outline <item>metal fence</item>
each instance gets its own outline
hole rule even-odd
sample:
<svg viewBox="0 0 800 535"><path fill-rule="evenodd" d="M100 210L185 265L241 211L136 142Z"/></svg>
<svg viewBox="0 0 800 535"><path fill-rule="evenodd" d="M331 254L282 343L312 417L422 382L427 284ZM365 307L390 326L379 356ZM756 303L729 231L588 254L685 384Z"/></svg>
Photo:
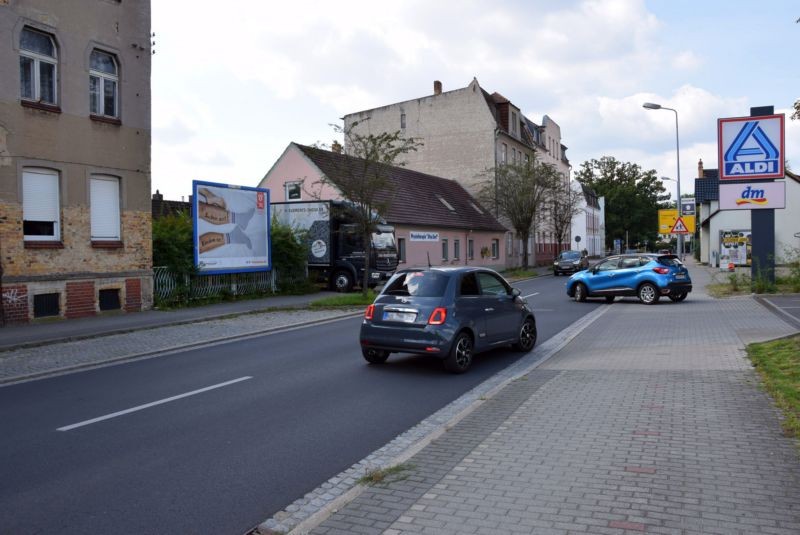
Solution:
<svg viewBox="0 0 800 535"><path fill-rule="evenodd" d="M179 284L178 277L165 267L153 267L155 298L164 301L174 297L179 290L186 291L189 300L206 298L227 295L240 295L262 293L275 293L305 280L305 274L282 276L275 270L262 272L183 276L183 284Z"/></svg>

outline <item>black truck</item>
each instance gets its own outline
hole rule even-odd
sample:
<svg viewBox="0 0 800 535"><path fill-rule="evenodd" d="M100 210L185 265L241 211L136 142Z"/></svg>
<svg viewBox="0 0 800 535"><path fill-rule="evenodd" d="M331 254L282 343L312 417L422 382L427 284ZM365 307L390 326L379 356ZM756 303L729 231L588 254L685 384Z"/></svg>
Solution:
<svg viewBox="0 0 800 535"><path fill-rule="evenodd" d="M355 222L351 206L345 201L312 201L308 202L283 202L271 204L272 214L279 222L292 228L307 245L307 264L310 276L327 283L332 290L348 292L363 281L367 249ZM398 259L394 227L379 219L372 235L372 245L369 261L369 280L372 287L389 278L397 269Z"/></svg>

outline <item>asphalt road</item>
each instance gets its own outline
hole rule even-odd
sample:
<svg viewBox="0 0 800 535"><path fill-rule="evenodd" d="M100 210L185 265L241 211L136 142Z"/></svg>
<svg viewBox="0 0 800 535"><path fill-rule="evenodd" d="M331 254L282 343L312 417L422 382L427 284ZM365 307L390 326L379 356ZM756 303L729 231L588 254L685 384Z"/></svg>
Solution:
<svg viewBox="0 0 800 535"><path fill-rule="evenodd" d="M368 366L363 360L356 340L360 319L348 319L139 361L0 388L0 533L146 533L241 534L359 460L520 357L508 349L478 355L469 373L458 376L446 374L435 358L394 354L384 366ZM516 284L536 311L540 343L603 303L573 303L563 292L564 278L545 277Z"/></svg>

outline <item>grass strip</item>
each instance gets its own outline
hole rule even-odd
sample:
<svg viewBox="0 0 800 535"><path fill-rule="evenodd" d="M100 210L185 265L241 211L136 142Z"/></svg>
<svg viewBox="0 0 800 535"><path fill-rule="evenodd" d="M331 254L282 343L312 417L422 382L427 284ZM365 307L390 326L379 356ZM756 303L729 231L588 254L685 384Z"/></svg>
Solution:
<svg viewBox="0 0 800 535"><path fill-rule="evenodd" d="M747 353L762 378L765 387L785 416L783 423L783 429L786 436L793 437L800 437L800 335L767 342L747 345Z"/></svg>

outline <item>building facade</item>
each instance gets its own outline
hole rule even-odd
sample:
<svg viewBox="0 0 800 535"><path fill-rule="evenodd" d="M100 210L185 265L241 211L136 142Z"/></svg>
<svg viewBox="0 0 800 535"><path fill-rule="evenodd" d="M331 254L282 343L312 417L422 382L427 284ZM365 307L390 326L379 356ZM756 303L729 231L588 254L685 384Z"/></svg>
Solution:
<svg viewBox="0 0 800 535"><path fill-rule="evenodd" d="M7 0L0 3L0 73L0 138L0 321L23 322L43 317L77 318L111 310L138 311L152 305L152 253L150 187L151 38L149 1L77 0L59 3L45 0Z"/></svg>
<svg viewBox="0 0 800 535"><path fill-rule="evenodd" d="M566 156L567 147L563 145L559 125L545 115L540 125L525 117L520 108L499 93L490 94L481 87L476 78L468 86L443 93L441 82L435 81L433 95L345 115L344 128L360 134L400 131L404 137L418 139L424 144L418 151L409 153L404 158L408 168L432 175L456 180L472 194L477 195L481 183L492 178L491 170L505 163L521 163L535 155L539 162L553 165L563 178L563 186L567 187L570 175L570 164ZM532 231L529 246L529 264L550 262L557 253L558 245L551 228L546 219ZM521 264L522 244L509 232L504 241L504 250L509 266Z"/></svg>
<svg viewBox="0 0 800 535"><path fill-rule="evenodd" d="M381 215L388 223L394 225L401 268L434 265L477 265L502 269L507 261L501 244L507 230L457 182L400 167L391 167L388 174L393 190L384 194L392 197L387 212ZM320 200L343 200L341 193L334 185L338 175L345 172L350 164L357 165L353 157L312 147L291 143L261 181L259 187L270 189L270 202L306 202Z"/></svg>
<svg viewBox="0 0 800 535"><path fill-rule="evenodd" d="M605 242L605 198L596 194L592 189L574 181L571 186L576 192L580 200L579 205L580 211L572 218L571 233L571 243L570 247L576 250L585 251L589 257L603 257L606 251ZM580 237L580 241L576 241L576 237Z"/></svg>

